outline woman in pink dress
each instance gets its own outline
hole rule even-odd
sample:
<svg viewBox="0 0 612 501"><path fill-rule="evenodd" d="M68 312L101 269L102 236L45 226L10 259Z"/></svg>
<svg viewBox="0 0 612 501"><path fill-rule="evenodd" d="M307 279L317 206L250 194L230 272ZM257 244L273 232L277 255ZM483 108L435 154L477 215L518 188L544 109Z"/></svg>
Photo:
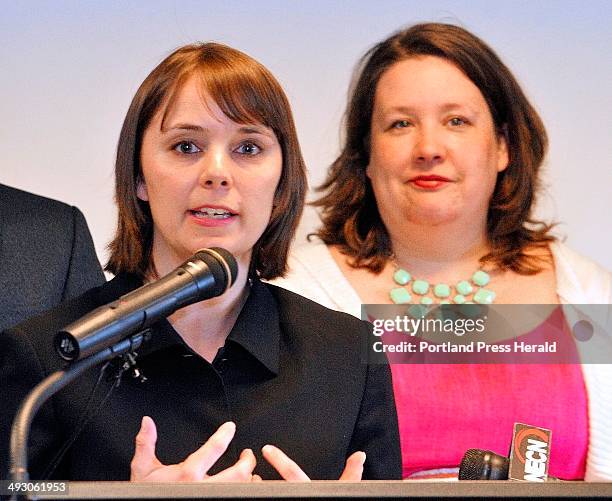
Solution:
<svg viewBox="0 0 612 501"><path fill-rule="evenodd" d="M396 33L370 49L359 64L349 98L341 155L332 164L315 205L321 209L322 225L308 244L295 250L290 260L291 274L277 283L328 306L359 315L361 304L453 303L514 304L612 303L610 273L559 243L550 233L551 227L532 216L548 140L542 121L508 68L482 40L458 26L431 23L416 25ZM609 432L612 384L609 365L547 364L536 365L485 364L394 364L392 372L400 428L404 478L455 474L463 453L469 448L490 449L503 455L508 451L514 422L523 422L551 429L555 438L549 474L566 479L612 479L612 437ZM537 372L538 387L529 384Z"/></svg>

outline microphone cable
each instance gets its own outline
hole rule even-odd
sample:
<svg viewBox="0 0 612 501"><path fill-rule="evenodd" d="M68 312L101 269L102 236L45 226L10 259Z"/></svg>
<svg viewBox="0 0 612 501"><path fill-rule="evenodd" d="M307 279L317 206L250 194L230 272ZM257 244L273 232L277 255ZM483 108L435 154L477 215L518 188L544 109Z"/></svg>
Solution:
<svg viewBox="0 0 612 501"><path fill-rule="evenodd" d="M112 360L105 363L101 369L95 384L89 395L78 422L73 432L54 456L41 477L42 480L47 480L51 477L70 448L78 438L85 427L102 409L115 389L119 387L123 375L131 366L135 366L134 359L126 359L119 359L121 364L115 369L116 373L108 375L108 380L112 381L109 390L103 397L95 408L91 408L94 402L94 397L102 382L105 374L111 365L115 365L117 360Z"/></svg>

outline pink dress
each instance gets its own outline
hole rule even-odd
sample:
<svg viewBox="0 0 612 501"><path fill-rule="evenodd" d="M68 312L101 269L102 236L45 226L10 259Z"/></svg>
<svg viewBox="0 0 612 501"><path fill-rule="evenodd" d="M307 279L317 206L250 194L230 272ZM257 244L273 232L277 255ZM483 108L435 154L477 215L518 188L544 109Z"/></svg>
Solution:
<svg viewBox="0 0 612 501"><path fill-rule="evenodd" d="M471 448L486 449L505 456L509 453L514 422L520 422L550 429L552 433L549 475L567 480L584 479L588 441L587 396L580 364L391 364L399 424L404 478L421 476L426 471L433 477L442 470L457 468L466 450ZM546 323L555 322L560 326L566 325L560 307L551 316ZM528 336L537 335L536 328Z"/></svg>

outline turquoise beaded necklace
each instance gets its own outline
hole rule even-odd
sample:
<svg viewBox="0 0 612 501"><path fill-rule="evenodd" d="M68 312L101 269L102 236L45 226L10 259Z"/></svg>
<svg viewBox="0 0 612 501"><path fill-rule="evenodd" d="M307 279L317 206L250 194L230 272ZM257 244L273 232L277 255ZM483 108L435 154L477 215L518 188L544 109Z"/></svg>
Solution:
<svg viewBox="0 0 612 501"><path fill-rule="evenodd" d="M484 288L490 281L490 275L483 270L479 269L471 276L470 280L462 280L452 287L445 283L434 284L432 292L434 297L442 304L493 304L496 295L494 291ZM413 302L413 296L406 286L410 285L411 292L419 297L418 303L425 305L433 304L435 300L428 296L432 285L426 280L413 279L409 272L396 265L397 268L393 275L394 282L399 286L390 290L390 297L394 304L408 304ZM452 288L455 292L454 296Z"/></svg>

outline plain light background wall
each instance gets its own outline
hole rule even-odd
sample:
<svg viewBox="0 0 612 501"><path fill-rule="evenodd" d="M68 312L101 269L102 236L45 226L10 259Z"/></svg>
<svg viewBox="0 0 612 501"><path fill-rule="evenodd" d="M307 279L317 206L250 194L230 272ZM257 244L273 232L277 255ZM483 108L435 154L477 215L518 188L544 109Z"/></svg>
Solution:
<svg viewBox="0 0 612 501"><path fill-rule="evenodd" d="M329 1L292 2L287 0L249 1L189 1L96 2L70 1L4 3L0 16L0 115L0 182L74 204L86 214L101 261L106 260L106 245L114 231L116 213L113 201L113 164L118 133L132 96L143 79L173 48L195 41L219 41L245 51L266 65L278 78L290 98L312 186L319 184L339 150L339 128L353 67L366 49L402 26L424 21L451 22L471 30L492 46L518 78L547 125L551 146L544 172L545 191L541 195L537 213L541 218L562 222L556 231L575 248L612 270L612 31L612 1L597 1L423 1ZM299 239L318 225L316 213L309 208L301 225Z"/></svg>

